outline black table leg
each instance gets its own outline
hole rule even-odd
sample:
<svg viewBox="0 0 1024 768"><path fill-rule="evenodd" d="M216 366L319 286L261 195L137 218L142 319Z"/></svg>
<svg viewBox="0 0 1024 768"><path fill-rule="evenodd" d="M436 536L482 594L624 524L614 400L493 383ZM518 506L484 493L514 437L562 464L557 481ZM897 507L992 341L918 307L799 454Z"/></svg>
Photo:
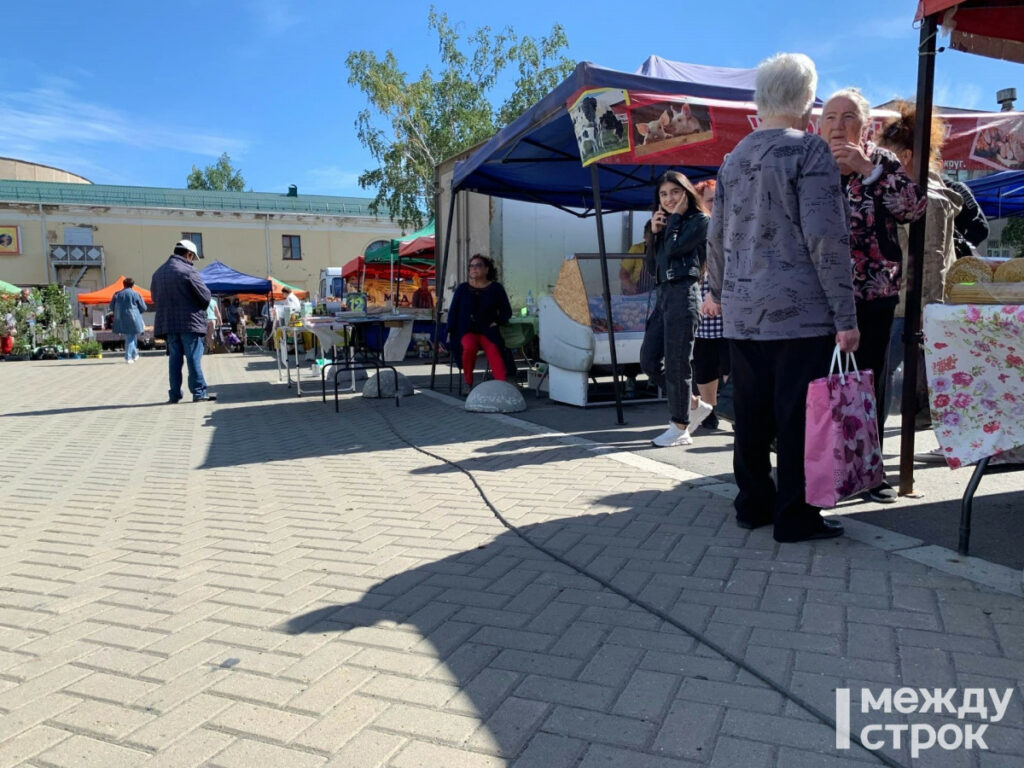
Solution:
<svg viewBox="0 0 1024 768"><path fill-rule="evenodd" d="M978 462L965 491L962 501L958 551L961 556L968 556L973 498L978 487L982 476L989 465L990 457L985 457Z"/></svg>

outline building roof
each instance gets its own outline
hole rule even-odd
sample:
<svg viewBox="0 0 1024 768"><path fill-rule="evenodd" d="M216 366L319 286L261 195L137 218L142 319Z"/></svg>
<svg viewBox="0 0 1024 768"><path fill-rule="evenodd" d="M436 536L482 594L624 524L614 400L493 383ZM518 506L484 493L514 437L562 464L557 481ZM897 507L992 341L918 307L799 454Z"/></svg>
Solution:
<svg viewBox="0 0 1024 768"><path fill-rule="evenodd" d="M369 208L372 198L307 195L289 196L283 193L219 191L89 184L0 180L0 202L11 202L76 205L120 206L140 208L164 208L209 211L227 211L356 216L374 217Z"/></svg>

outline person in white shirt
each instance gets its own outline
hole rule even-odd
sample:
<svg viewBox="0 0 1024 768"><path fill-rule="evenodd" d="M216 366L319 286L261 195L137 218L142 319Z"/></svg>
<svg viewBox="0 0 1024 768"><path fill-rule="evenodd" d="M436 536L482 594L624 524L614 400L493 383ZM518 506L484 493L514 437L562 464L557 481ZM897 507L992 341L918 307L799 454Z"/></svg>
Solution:
<svg viewBox="0 0 1024 768"><path fill-rule="evenodd" d="M289 314L293 312L300 313L301 311L301 302L297 296L293 292L291 288L286 286L282 288L282 292Z"/></svg>

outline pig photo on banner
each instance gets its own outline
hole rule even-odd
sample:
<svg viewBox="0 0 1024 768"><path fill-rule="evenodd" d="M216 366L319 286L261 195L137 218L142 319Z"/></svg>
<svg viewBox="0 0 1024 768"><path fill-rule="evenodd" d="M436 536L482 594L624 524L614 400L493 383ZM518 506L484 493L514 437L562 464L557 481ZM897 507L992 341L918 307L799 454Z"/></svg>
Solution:
<svg viewBox="0 0 1024 768"><path fill-rule="evenodd" d="M638 157L690 144L707 141L714 138L709 108L680 98L679 100L661 100L642 105L636 100L630 114L630 118L633 126L635 147L634 154Z"/></svg>

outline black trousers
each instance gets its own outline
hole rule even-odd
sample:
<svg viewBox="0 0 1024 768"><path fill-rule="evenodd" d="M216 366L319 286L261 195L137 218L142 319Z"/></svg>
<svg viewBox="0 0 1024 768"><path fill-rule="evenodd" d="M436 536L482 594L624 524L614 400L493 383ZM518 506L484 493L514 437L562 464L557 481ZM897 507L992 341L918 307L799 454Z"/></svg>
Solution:
<svg viewBox="0 0 1024 768"><path fill-rule="evenodd" d="M877 411L878 431L880 442L884 433L885 412L888 394L888 364L891 332L896 304L890 300L882 299L871 301L858 301L856 305L857 322L860 333L860 341L855 356L858 367L862 370L869 369L873 372Z"/></svg>
<svg viewBox="0 0 1024 768"><path fill-rule="evenodd" d="M735 415L734 432L734 475L739 489L734 504L739 520L759 524L774 522L776 535L797 536L821 528L819 509L806 503L804 465L805 415L806 396L809 382L827 375L835 341L833 335L819 337L772 341L730 340ZM777 438L777 485L772 481L770 447L773 436Z"/></svg>
<svg viewBox="0 0 1024 768"><path fill-rule="evenodd" d="M665 392L669 407L671 420L679 424L688 424L690 419L690 392L692 385L691 361L695 334L699 317L699 287L695 281L679 281L674 283L664 282L658 285L655 308L647 322L640 354L640 366L651 381Z"/></svg>

